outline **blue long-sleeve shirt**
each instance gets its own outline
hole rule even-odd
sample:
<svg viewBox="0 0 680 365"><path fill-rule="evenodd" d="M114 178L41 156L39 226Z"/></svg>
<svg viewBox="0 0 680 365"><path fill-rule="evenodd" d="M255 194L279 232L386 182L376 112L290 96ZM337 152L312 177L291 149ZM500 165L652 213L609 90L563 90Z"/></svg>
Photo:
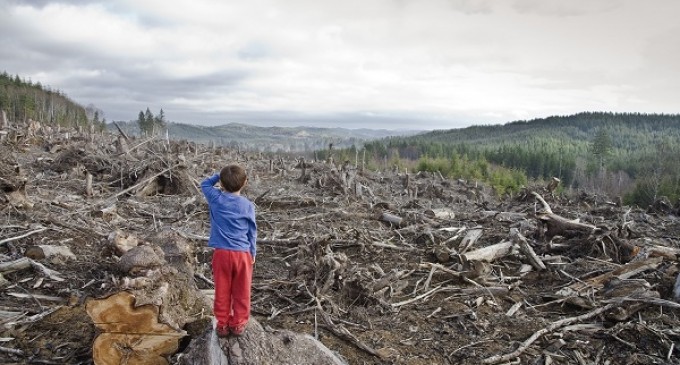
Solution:
<svg viewBox="0 0 680 365"><path fill-rule="evenodd" d="M201 186L202 191L205 196L209 206L211 227L208 245L214 248L238 251L249 252L255 260L256 252L256 247L257 229L255 217L255 209L254 204L244 197L231 193L221 191L213 186L219 181L219 174L216 174L202 181Z"/></svg>

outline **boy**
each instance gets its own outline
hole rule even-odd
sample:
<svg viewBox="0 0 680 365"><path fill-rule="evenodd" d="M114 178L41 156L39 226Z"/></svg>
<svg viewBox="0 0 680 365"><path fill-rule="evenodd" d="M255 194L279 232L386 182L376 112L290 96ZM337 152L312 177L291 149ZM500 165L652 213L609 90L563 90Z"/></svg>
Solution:
<svg viewBox="0 0 680 365"><path fill-rule="evenodd" d="M231 334L238 336L242 334L249 319L252 275L256 252L256 225L254 204L239 194L248 181L244 168L237 165L230 165L223 168L220 173L207 178L201 184L201 188L208 202L211 226L208 246L215 248L212 261L213 276L215 284L214 312L217 322L216 332L218 336L225 337ZM224 192L214 187L219 179Z"/></svg>

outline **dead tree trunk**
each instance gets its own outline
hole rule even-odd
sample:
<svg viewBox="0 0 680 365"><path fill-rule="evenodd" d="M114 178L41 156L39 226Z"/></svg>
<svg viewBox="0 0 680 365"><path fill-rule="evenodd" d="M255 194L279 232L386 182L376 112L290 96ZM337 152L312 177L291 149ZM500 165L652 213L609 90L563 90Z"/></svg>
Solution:
<svg viewBox="0 0 680 365"><path fill-rule="evenodd" d="M596 227L592 225L570 220L553 213L548 213L537 216L537 219L543 223L547 228L544 236L549 240L558 235L568 238L583 236L587 236L595 231Z"/></svg>
<svg viewBox="0 0 680 365"><path fill-rule="evenodd" d="M123 136L119 136L117 140L117 152L120 154L126 154L129 152L129 148L127 142L127 138L126 140Z"/></svg>
<svg viewBox="0 0 680 365"><path fill-rule="evenodd" d="M547 184L546 189L552 196L561 181L559 178L555 177L553 177L550 181L548 185Z"/></svg>
<svg viewBox="0 0 680 365"><path fill-rule="evenodd" d="M307 175L306 170L306 166L305 159L303 158L301 158L299 163L298 166L300 166L301 170L301 174L298 180L301 183L305 183L309 178Z"/></svg>
<svg viewBox="0 0 680 365"><path fill-rule="evenodd" d="M502 241L500 243L481 248L474 251L469 252L463 255L467 261L483 261L492 262L498 258L504 257L509 255L514 252L514 243L511 241Z"/></svg>
<svg viewBox="0 0 680 365"><path fill-rule="evenodd" d="M537 219L541 222L546 225L547 229L544 236L549 240L558 235L568 238L584 235L588 235L594 232L596 228L595 226L578 222L574 220L570 220L554 213L546 201L536 192L531 193L540 201L545 211L541 214L537 215Z"/></svg>
<svg viewBox="0 0 680 365"><path fill-rule="evenodd" d="M85 192L86 196L91 197L94 195L93 186L93 175L89 172L87 172L86 177L86 183Z"/></svg>
<svg viewBox="0 0 680 365"><path fill-rule="evenodd" d="M7 117L6 114L5 110L0 110L0 129L6 129L8 125Z"/></svg>

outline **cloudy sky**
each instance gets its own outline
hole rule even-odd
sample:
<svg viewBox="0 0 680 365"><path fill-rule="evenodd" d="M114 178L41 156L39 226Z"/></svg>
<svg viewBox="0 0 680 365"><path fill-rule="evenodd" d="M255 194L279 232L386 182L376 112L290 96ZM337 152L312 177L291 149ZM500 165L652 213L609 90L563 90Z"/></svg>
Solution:
<svg viewBox="0 0 680 365"><path fill-rule="evenodd" d="M590 111L651 112L680 113L680 0L285 0L198 0L32 1L0 0L0 69L60 89L82 105L93 104L103 110L108 120L130 120L148 106L155 114L161 107L171 121L210 125L239 122L261 125L306 125L350 127L444 129Z"/></svg>

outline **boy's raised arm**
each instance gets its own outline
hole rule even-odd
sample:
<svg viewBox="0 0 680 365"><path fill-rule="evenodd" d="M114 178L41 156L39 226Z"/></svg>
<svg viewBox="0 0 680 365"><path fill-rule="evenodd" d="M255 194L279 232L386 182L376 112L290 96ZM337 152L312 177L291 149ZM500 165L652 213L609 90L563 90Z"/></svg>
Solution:
<svg viewBox="0 0 680 365"><path fill-rule="evenodd" d="M215 197L219 196L219 190L213 187L220 179L220 175L217 173L212 176L208 177L201 182L201 189L204 195L209 202Z"/></svg>

